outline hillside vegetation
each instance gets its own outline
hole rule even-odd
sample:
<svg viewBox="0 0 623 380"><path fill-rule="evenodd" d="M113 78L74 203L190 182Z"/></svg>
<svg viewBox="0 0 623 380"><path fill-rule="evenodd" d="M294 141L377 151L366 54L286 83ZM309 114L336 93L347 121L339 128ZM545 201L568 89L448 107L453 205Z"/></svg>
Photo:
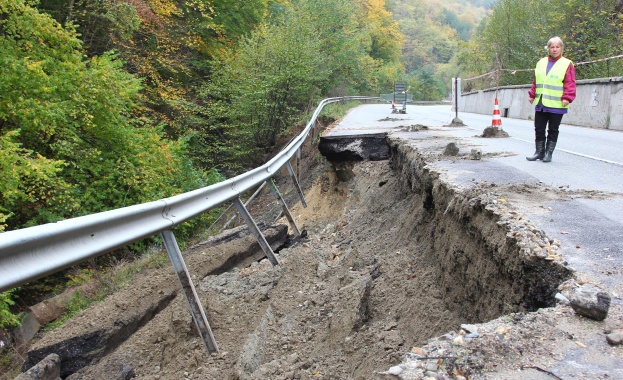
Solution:
<svg viewBox="0 0 623 380"><path fill-rule="evenodd" d="M576 0L562 1L552 0L538 1L528 0L466 1L444 2L436 0L393 0L391 8L406 40L403 51L403 61L407 70L405 77L415 89L415 97L424 100L447 95L453 76L467 79L487 73L491 74L480 79L464 81L465 89L479 89L507 85L530 83L534 74L530 71L538 59L546 55L544 47L551 36L560 36L565 43L565 55L577 64L577 79L587 79L623 75L623 58L608 60L594 61L623 54L623 0Z"/></svg>
<svg viewBox="0 0 623 380"><path fill-rule="evenodd" d="M572 0L563 2L550 0L543 2L532 1L500 0L496 6L495 10L475 36L469 41L461 67L468 73L480 73L484 70L490 71L494 69L506 70L484 83L492 85L521 84L532 80L532 72L518 72L514 75L512 70L532 68L539 57L546 55L545 44L551 36L560 36L565 43L564 55L576 63L577 79L588 79L623 75L623 61L621 57L611 60L594 62L599 59L612 57L623 54L623 1L619 0L596 1Z"/></svg>
<svg viewBox="0 0 623 380"><path fill-rule="evenodd" d="M317 100L328 95L371 94L386 86L404 70L400 62L401 37L383 1L324 0L282 1L258 0L240 3L215 0L102 0L96 1L74 0L0 0L0 52L2 80L0 87L0 143L2 147L0 172L5 180L0 185L0 229L11 230L148 201L204 186L258 164L282 132L292 127Z"/></svg>

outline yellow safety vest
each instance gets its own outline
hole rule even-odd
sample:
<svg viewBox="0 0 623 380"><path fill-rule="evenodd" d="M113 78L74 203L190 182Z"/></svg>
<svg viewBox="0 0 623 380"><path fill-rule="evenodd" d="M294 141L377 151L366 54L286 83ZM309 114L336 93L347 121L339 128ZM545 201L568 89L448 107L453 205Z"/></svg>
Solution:
<svg viewBox="0 0 623 380"><path fill-rule="evenodd" d="M573 62L566 58L562 57L558 59L548 73L546 73L548 62L548 56L538 61L535 69L536 87L536 100L535 104L538 104L539 97L541 97L542 104L546 107L557 108L569 108L562 105L562 97L564 90L563 83L568 67Z"/></svg>

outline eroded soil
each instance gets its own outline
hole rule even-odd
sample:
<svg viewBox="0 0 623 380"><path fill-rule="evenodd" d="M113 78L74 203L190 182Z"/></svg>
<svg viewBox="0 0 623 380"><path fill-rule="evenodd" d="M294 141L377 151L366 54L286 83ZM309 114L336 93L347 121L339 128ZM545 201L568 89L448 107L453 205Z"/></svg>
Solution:
<svg viewBox="0 0 623 380"><path fill-rule="evenodd" d="M150 289L140 302L151 303L150 295L161 300L163 291L172 298L133 334L113 348L102 347L103 357L69 376L73 379L367 379L396 377L385 372L391 367L407 361L411 352L422 352L436 358L412 370L407 378L422 379L434 372L445 378L522 379L556 378L546 371L569 362L581 362L575 373L565 368L567 378L616 378L616 372L605 373L602 363L616 369L622 348L608 346L602 336L621 324L621 308L615 304L607 321L599 323L580 318L564 305L531 312L551 301L558 284L569 277L561 252L542 258L521 250L516 235L510 234L500 215L521 219L510 203L521 198L517 189L496 189L496 193L477 187L460 196L445 188L434 178L410 177L391 168L397 162L360 162L342 170L353 170L347 181L339 181L330 164L320 165L320 173L306 192L307 208L293 207L294 218L307 236L277 254L280 266L272 266L266 259L206 277L195 277L195 284L220 350L210 356L197 334L177 282L170 267L138 281L141 289ZM130 285L124 293L117 294L76 317L69 325L35 343L34 348L98 330L98 316L124 327L123 313L133 307L132 294L137 288ZM193 265L210 265L216 250L204 250L200 244L184 253L191 273L199 273ZM462 324L477 324L478 337L466 338L459 333ZM238 247L233 243L215 248L223 257L234 254ZM427 171L402 165L401 170L419 174ZM509 202L489 203L488 199L502 198Z"/></svg>
<svg viewBox="0 0 623 380"><path fill-rule="evenodd" d="M414 343L424 343L427 338L441 334L457 326L463 320L445 307L429 256L422 253L427 247L412 240L414 236L404 232L412 231L420 217L412 211L411 197L402 191L387 162L359 164L355 169L355 179L347 184L338 183L331 171L325 172L307 193L308 209L296 207L293 212L297 221L308 234L308 238L278 254L281 265L274 268L266 259L247 267L197 280L197 287L221 352L209 356L195 333L184 299L178 295L172 303L95 366L86 368L71 378L121 378L122 372L133 371L137 378L179 379L184 378L224 379L229 378L352 378L369 379L378 371L401 359ZM120 312L119 301L97 304L98 312L114 315Z"/></svg>

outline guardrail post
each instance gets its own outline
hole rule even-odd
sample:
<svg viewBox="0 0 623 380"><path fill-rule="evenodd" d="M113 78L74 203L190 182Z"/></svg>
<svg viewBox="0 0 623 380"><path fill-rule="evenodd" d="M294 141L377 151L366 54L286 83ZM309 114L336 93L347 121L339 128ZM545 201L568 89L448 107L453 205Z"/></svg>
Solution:
<svg viewBox="0 0 623 380"><path fill-rule="evenodd" d="M299 147L296 152L296 169L297 179L300 180L300 170L301 152L301 148Z"/></svg>
<svg viewBox="0 0 623 380"><path fill-rule="evenodd" d="M218 347L203 308L197 294L190 275L185 264L178 245L172 231L167 230L161 233L164 244L179 280L195 324L200 335L209 353L214 353L218 352Z"/></svg>
<svg viewBox="0 0 623 380"><path fill-rule="evenodd" d="M270 262L274 265L279 265L278 259L276 258L272 249L259 229L253 219L244 205L241 201L239 197L236 197L233 202L239 212L245 221L249 229L255 236L257 240L267 257Z"/></svg>
<svg viewBox="0 0 623 380"><path fill-rule="evenodd" d="M297 179L293 169L289 161L285 164L291 177L294 183L294 186L299 195L301 199L302 204L306 209L307 205L302 190L300 187Z"/></svg>
<svg viewBox="0 0 623 380"><path fill-rule="evenodd" d="M259 194L266 184L266 182L263 182L249 199L244 203L245 207L248 206L253 199ZM233 215L220 230L219 232L221 232L228 228L231 223L235 220L236 216L237 215Z"/></svg>
<svg viewBox="0 0 623 380"><path fill-rule="evenodd" d="M295 221L285 201L282 197L277 187L272 178L271 178L265 182L267 182L271 190L275 196L282 207L284 213L289 222L290 226L296 235L299 236L301 235L300 231L296 225Z"/></svg>

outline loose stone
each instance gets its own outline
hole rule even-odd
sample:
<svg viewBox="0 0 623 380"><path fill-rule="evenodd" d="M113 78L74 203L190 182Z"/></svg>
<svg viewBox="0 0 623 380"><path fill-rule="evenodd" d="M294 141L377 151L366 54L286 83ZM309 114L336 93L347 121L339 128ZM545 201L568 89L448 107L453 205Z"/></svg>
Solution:
<svg viewBox="0 0 623 380"><path fill-rule="evenodd" d="M611 345L619 345L623 344L623 329L619 329L614 332L609 334L606 336L607 342Z"/></svg>
<svg viewBox="0 0 623 380"><path fill-rule="evenodd" d="M600 321L604 320L606 318L610 306L611 298L609 294L590 284L585 284L574 290L570 297L570 304L576 313L595 320Z"/></svg>
<svg viewBox="0 0 623 380"><path fill-rule="evenodd" d="M390 368L389 369L387 372L388 374L395 375L399 375L404 371L402 367L398 366L394 366Z"/></svg>

